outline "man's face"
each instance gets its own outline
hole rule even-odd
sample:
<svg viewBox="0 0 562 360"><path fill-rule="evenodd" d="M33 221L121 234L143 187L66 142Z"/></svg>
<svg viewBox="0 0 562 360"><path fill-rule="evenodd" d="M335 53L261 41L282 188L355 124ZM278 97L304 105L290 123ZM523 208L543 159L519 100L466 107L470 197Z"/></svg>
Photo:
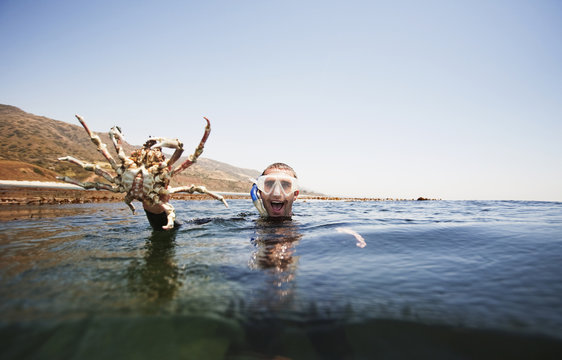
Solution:
<svg viewBox="0 0 562 360"><path fill-rule="evenodd" d="M270 217L291 217L292 213L292 205L295 199L297 198L299 191L291 191L287 195L282 188L283 177L280 177L269 193L260 190L260 194L263 202L264 207ZM288 176L294 179L291 173L287 171L278 169L271 169L265 172L265 175L273 175L277 174L281 175Z"/></svg>

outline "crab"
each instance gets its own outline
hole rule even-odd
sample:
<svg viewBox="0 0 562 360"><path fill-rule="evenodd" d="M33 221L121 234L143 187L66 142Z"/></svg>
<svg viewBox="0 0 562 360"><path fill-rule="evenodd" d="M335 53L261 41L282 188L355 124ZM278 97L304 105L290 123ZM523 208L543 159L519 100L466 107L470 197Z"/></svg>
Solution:
<svg viewBox="0 0 562 360"><path fill-rule="evenodd" d="M99 136L94 134L81 116L75 115L99 151L108 161L116 175L113 175L96 164L88 163L70 156L61 157L57 160L71 162L106 179L110 183L94 182L81 182L66 176L56 178L86 189L107 190L118 193L126 193L124 201L135 215L135 208L131 201L137 200L150 205L161 205L164 209L167 219L167 224L163 226L164 231L174 228L175 212L174 208L168 201L170 194L183 192L192 194L196 192L209 195L214 198L221 201L227 207L229 206L223 196L208 190L203 186L192 186L169 187L170 179L193 164L201 154L210 132L210 122L205 116L206 124L204 135L194 153L178 166L173 167L183 152L183 144L177 139L172 139L157 137L152 137L139 149L135 150L127 157L122 147L123 135L120 128L116 126L111 128L109 135L119 158L120 164L109 154L106 144L102 142ZM176 150L168 160L162 152L162 148L168 148Z"/></svg>

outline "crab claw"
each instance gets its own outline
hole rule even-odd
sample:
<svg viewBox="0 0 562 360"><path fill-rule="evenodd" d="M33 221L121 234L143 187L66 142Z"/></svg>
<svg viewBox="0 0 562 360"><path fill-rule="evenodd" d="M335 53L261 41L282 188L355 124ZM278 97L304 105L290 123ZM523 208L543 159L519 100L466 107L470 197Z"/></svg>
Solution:
<svg viewBox="0 0 562 360"><path fill-rule="evenodd" d="M204 149L204 146L209 136L211 130L209 118L204 117L206 124L205 130L202 138L198 146L193 154L189 155L188 159L186 160L180 165L172 170L172 176L184 170L190 166L195 163L198 158L202 153Z"/></svg>
<svg viewBox="0 0 562 360"><path fill-rule="evenodd" d="M154 137L155 138L149 138L149 141L154 142L154 144L150 146L151 149L154 148L162 147L175 149L183 149L183 143L182 143L177 139L158 138Z"/></svg>
<svg viewBox="0 0 562 360"><path fill-rule="evenodd" d="M119 126L113 126L110 130L109 134L114 136L117 139L122 140L123 138L123 134Z"/></svg>

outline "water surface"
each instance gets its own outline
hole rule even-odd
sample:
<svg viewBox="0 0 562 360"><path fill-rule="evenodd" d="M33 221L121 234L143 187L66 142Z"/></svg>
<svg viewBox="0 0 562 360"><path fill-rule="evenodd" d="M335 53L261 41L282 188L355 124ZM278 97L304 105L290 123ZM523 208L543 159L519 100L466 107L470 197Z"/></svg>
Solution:
<svg viewBox="0 0 562 360"><path fill-rule="evenodd" d="M133 216L124 204L89 204L56 206L0 208L0 332L0 353L3 359L15 358L269 358L277 355L292 358L498 358L560 358L562 351L562 203L545 202L479 201L367 202L300 201L295 204L293 221L271 222L259 220L249 200L232 200L230 210L213 201L178 201L173 203L183 226L172 232L152 232L143 213Z"/></svg>

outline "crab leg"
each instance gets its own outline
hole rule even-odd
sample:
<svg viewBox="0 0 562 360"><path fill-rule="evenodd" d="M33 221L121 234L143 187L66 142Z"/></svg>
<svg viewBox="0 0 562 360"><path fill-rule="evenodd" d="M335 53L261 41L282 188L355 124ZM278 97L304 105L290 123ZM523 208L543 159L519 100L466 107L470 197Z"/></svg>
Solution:
<svg viewBox="0 0 562 360"><path fill-rule="evenodd" d="M170 194L175 193L184 192L192 194L196 192L203 194L207 194L216 199L222 201L222 202L228 209L228 205L224 197L216 193L212 192L208 190L203 186L198 186L192 185L190 186L184 186L173 188L169 188L168 191Z"/></svg>
<svg viewBox="0 0 562 360"><path fill-rule="evenodd" d="M196 162L197 158L200 156L203 151L205 143L206 142L211 130L210 126L210 122L205 116L204 118L207 123L204 134L198 146L193 154L189 155L188 159L184 161L181 165L172 170L171 175L172 176L184 170ZM173 155L170 160L174 159ZM176 161L177 159L173 160Z"/></svg>
<svg viewBox="0 0 562 360"><path fill-rule="evenodd" d="M78 115L75 115L90 137L91 141L95 144L100 152L108 161L111 165L114 170L119 169L115 161L112 157L107 150L107 145L102 142L99 136L95 135L89 128L82 117Z"/></svg>
<svg viewBox="0 0 562 360"><path fill-rule="evenodd" d="M176 216L174 207L171 204L167 203L161 204L164 208L167 218L167 224L161 227L165 230L168 230L174 228L174 221Z"/></svg>
<svg viewBox="0 0 562 360"><path fill-rule="evenodd" d="M118 187L113 186L109 184L102 183L96 182L84 182L84 183L74 179L73 179L66 176L62 177L57 177L58 180L61 180L84 188L85 189L90 189L94 188L97 190L106 190L114 192L120 192Z"/></svg>
<svg viewBox="0 0 562 360"><path fill-rule="evenodd" d="M129 193L125 196L124 201L128 207L129 207L133 214L134 215L136 214L136 210L132 202L134 199L134 197Z"/></svg>
<svg viewBox="0 0 562 360"><path fill-rule="evenodd" d="M67 161L76 164L80 166L86 170L92 171L97 175L99 175L103 177L107 180L113 183L115 182L115 180L111 174L110 174L106 171L102 169L97 165L92 164L84 162L80 160L70 156L68 156L64 157L58 158L59 161Z"/></svg>
<svg viewBox="0 0 562 360"><path fill-rule="evenodd" d="M109 132L109 136L113 143L116 151L121 161L124 162L127 158L127 157L122 147L123 134L118 126L113 126Z"/></svg>

